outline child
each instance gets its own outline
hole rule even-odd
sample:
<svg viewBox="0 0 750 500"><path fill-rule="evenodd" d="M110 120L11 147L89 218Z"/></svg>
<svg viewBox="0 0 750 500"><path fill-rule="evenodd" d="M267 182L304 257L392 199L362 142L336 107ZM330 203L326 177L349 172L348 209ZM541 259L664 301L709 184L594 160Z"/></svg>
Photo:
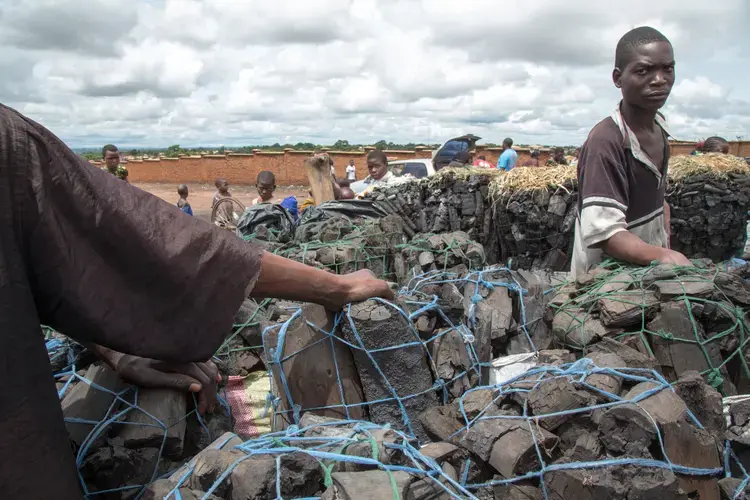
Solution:
<svg viewBox="0 0 750 500"><path fill-rule="evenodd" d="M183 184L178 187L177 191L180 198L177 203L177 207L183 212L193 217L192 209L190 204L187 200L188 196L188 187Z"/></svg>
<svg viewBox="0 0 750 500"><path fill-rule="evenodd" d="M340 195L339 199L347 200L350 199L354 199L356 195L355 195L354 191L350 188L350 181L347 179L341 179L337 181L340 188Z"/></svg>
<svg viewBox="0 0 750 500"><path fill-rule="evenodd" d="M265 203L274 203L273 198L274 192L276 188L275 181L275 175L269 171L261 171L256 178L256 187L259 197L252 201L252 205L257 205Z"/></svg>
<svg viewBox="0 0 750 500"><path fill-rule="evenodd" d="M213 198L212 205L212 210L219 201L225 198L231 198L231 194L229 191L229 184L227 180L223 178L217 178L215 182L215 186L217 190ZM231 203L222 203L217 212L216 216L224 219L228 221L233 221L233 208Z"/></svg>

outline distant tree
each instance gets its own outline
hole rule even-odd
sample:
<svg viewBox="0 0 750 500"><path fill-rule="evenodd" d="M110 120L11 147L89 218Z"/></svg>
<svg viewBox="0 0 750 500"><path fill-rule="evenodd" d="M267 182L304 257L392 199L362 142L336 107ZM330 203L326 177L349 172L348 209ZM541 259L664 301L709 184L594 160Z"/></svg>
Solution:
<svg viewBox="0 0 750 500"><path fill-rule="evenodd" d="M350 149L351 146L347 140L337 140L331 147L335 150L340 150L342 151Z"/></svg>
<svg viewBox="0 0 750 500"><path fill-rule="evenodd" d="M178 144L176 144L168 147L165 152L165 156L170 157L175 157L179 156L182 152L182 150Z"/></svg>
<svg viewBox="0 0 750 500"><path fill-rule="evenodd" d="M384 140L380 140L373 145L376 149L381 150L385 150L389 148L389 143Z"/></svg>

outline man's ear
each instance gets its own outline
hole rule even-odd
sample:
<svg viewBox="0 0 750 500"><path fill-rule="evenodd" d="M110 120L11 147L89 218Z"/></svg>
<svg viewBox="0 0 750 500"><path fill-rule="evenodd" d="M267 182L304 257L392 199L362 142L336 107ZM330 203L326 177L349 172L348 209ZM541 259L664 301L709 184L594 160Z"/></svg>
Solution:
<svg viewBox="0 0 750 500"><path fill-rule="evenodd" d="M622 72L619 68L615 67L612 74L612 77L614 84L618 89L622 87L621 80L622 76Z"/></svg>

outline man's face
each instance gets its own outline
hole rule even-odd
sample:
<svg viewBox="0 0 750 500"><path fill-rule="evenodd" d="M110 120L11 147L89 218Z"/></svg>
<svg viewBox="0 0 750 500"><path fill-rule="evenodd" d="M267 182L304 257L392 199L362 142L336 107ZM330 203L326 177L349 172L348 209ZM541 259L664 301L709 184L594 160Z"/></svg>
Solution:
<svg viewBox="0 0 750 500"><path fill-rule="evenodd" d="M675 64L672 46L666 42L655 42L635 47L625 68L615 69L613 76L616 86L621 89L624 100L631 105L646 110L655 111L664 106L674 84L675 78L674 68Z"/></svg>
<svg viewBox="0 0 750 500"><path fill-rule="evenodd" d="M367 163L369 175L375 180L380 180L386 175L387 171L387 166L381 160L377 159L368 159L368 163Z"/></svg>
<svg viewBox="0 0 750 500"><path fill-rule="evenodd" d="M229 186L227 181L223 181L223 182L218 183L217 189L218 187L219 192L224 193L228 192Z"/></svg>
<svg viewBox="0 0 750 500"><path fill-rule="evenodd" d="M262 199L265 200L271 199L276 186L272 183L261 182L256 184L257 191Z"/></svg>
<svg viewBox="0 0 750 500"><path fill-rule="evenodd" d="M106 167L111 170L115 170L120 162L120 157L119 152L107 150L105 151L104 160Z"/></svg>
<svg viewBox="0 0 750 500"><path fill-rule="evenodd" d="M354 161L352 160L350 160L349 164L350 166L354 166Z"/></svg>

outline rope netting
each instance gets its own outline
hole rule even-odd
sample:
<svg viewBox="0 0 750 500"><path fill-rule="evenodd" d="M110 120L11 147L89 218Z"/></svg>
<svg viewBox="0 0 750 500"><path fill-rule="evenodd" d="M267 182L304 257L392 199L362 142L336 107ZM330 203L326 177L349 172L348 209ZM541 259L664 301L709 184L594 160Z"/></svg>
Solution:
<svg viewBox="0 0 750 500"><path fill-rule="evenodd" d="M668 351L672 345L690 346L690 354L695 354L692 369L698 370L712 386L725 392L734 392L726 383L729 376L735 385L740 379L750 378L746 352L750 325L746 316L747 305L737 301L745 301L743 279L732 277L718 266L709 268L675 267L654 264L644 267L627 267L610 261L582 284L568 283L550 305L555 313L556 337L567 348L584 352L601 337L608 336L632 346L660 362L664 369L674 369L673 373L664 373L669 377L679 377L680 368L673 365L672 355ZM670 321L678 316L685 319L686 324L658 319L668 313ZM732 294L733 278L743 282Z"/></svg>
<svg viewBox="0 0 750 500"><path fill-rule="evenodd" d="M599 469L630 466L651 469L665 469L677 474L702 477L720 475L725 470L721 467L703 468L680 465L680 457L670 457L666 449L657 412L643 403L662 391L675 392L668 382L656 371L636 368L599 368L590 359L584 358L575 362L559 366L539 366L498 385L473 389L460 398L458 406L461 417L461 428L450 437L471 441L473 429L479 434L486 432L487 424L506 427L494 445L493 450L499 448L508 455L492 455L489 463L503 473L493 480L479 483L461 482L468 490L475 492L484 488L535 481L544 499L564 498L554 476L561 471L595 471ZM559 421L569 417L595 418L596 413L611 411L619 407L637 408L638 414L646 418L651 427L656 445L649 446L652 457L621 456L583 461L566 458L559 448L560 439L546 429L559 432ZM582 389L596 396L599 403L559 410L533 412L529 403L529 395L545 384L559 379L577 390ZM601 383L592 383L590 379L604 375L620 379L624 385L648 383L648 389L629 392L624 396L604 390ZM491 402L471 418L467 413L464 403L471 393L486 390L493 392ZM521 415L499 410L501 404L512 400L523 401ZM703 426L686 406L684 410L688 422L699 429ZM598 480L593 474L583 478L582 485L587 486L597 485ZM558 420L555 425L545 425L550 420ZM504 436L510 437L514 433L513 439L504 440Z"/></svg>
<svg viewBox="0 0 750 500"><path fill-rule="evenodd" d="M271 404L275 415L290 424L298 425L302 414L307 411L336 410L342 417L351 418L352 409L387 403L396 404L404 432L414 435L414 429L407 408L407 401L429 393L437 395L437 399L447 404L451 399L446 387L467 377L477 383L483 368L491 367L490 358L482 360L475 347L476 304L482 301L481 288L492 289L503 287L519 297L521 320L519 326L533 350L534 343L526 328L526 314L523 298L525 291L516 280L501 280L493 278L499 274L509 273L508 269L499 266L461 276L453 273L433 271L412 277L398 293L399 300L392 302L377 298L372 300L404 320L401 325L407 337L405 341L380 347L368 347L366 338L359 332L358 323L353 316L351 303L344 311L336 314L330 328L325 329L305 319L300 308L285 322L266 328L263 332L267 368L272 385ZM414 347L424 354L433 374L438 373L432 345L455 332L459 335L461 354L467 362L449 378L435 377L430 387L418 392L399 393L379 359L380 354ZM303 356L320 345L328 347L335 371L335 393L339 395L339 401L332 405L304 407L292 395L293 381L289 380L283 364ZM364 360L367 369L374 373L388 395L380 399L358 402L347 402L341 372L341 352L351 352L356 359ZM446 312L445 304L434 294L421 291L428 286L434 287L452 283L465 294L470 294L469 308L460 320ZM313 341L289 353L287 333L293 325L302 321L318 335ZM425 314L437 317L432 333L425 335L416 330L415 322ZM470 287L467 293L463 287Z"/></svg>

